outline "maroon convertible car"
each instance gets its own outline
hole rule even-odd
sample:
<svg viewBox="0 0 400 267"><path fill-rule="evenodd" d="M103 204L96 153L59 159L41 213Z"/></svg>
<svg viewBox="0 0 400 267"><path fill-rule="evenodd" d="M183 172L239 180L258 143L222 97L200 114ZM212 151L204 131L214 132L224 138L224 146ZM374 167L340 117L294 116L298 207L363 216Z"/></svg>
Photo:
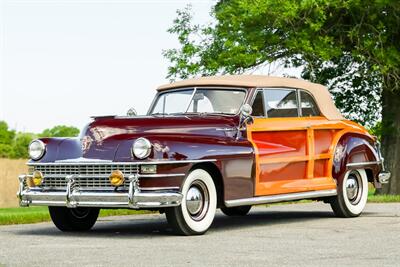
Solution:
<svg viewBox="0 0 400 267"><path fill-rule="evenodd" d="M157 210L166 214L168 221L179 234L189 235L205 233L213 222L217 207L228 216L247 215L252 205L304 199L320 200L330 204L335 214L341 217L354 217L360 215L366 205L368 192L368 181L378 188L390 178L390 173L385 171L376 138L360 125L344 119L334 105L326 87L301 80L260 76L224 76L194 79L161 86L146 116L138 116L131 110L126 117L113 116L97 117L83 129L79 138L43 138L33 141L30 145L29 173L19 176L20 185L18 194L21 206L38 205L48 206L53 223L62 231L88 231L96 222L100 208L119 208Z"/></svg>

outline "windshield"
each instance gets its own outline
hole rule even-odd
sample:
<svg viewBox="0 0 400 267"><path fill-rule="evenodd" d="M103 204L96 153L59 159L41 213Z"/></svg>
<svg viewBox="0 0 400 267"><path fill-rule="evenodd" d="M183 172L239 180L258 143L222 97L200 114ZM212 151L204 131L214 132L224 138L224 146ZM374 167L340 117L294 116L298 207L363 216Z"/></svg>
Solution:
<svg viewBox="0 0 400 267"><path fill-rule="evenodd" d="M163 93L159 94L150 112L151 115L164 114L162 115L185 113L213 113L232 114L237 114L244 101L245 95L245 91L241 90L223 89L211 89L204 88L200 89L186 89Z"/></svg>

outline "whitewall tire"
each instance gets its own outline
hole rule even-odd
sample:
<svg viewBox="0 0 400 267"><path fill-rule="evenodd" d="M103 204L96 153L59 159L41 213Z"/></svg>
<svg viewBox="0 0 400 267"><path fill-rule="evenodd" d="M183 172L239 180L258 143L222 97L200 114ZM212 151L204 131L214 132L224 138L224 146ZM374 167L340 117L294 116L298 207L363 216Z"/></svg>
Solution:
<svg viewBox="0 0 400 267"><path fill-rule="evenodd" d="M337 187L338 195L331 202L331 206L336 216L341 217L355 217L360 215L364 209L366 205L368 196L368 179L366 173L364 169L359 169L355 170L348 170L343 179L338 183Z"/></svg>
<svg viewBox="0 0 400 267"><path fill-rule="evenodd" d="M176 207L166 209L166 216L169 223L178 234L187 235L197 235L204 234L209 228L214 220L217 204L217 195L214 182L210 174L206 171L202 169L194 169L186 178L182 187L182 192L183 196L181 205Z"/></svg>

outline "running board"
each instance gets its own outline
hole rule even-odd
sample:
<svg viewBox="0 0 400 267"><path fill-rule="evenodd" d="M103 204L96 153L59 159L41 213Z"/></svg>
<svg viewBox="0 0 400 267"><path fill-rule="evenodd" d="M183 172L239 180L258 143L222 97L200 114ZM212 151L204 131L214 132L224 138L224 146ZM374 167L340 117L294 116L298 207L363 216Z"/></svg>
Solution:
<svg viewBox="0 0 400 267"><path fill-rule="evenodd" d="M336 189L331 189L333 190L328 190L312 191L296 193L284 194L257 197L241 199L229 200L225 201L225 206L230 207L250 205L254 205L272 203L290 201L305 199L325 197L333 196L337 195Z"/></svg>

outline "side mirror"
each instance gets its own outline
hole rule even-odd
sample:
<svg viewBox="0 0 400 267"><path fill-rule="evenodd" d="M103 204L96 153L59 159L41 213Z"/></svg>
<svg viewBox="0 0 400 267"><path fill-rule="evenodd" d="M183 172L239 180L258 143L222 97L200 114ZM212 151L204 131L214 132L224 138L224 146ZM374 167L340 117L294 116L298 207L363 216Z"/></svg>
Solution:
<svg viewBox="0 0 400 267"><path fill-rule="evenodd" d="M242 106L240 114L240 127L244 126L247 123L253 123L253 118L251 117L252 111L252 107L248 104L246 104Z"/></svg>
<svg viewBox="0 0 400 267"><path fill-rule="evenodd" d="M245 104L241 107L240 112L240 121L237 130L236 140L238 140L239 139L241 135L241 131L245 129L246 125L247 124L251 124L253 123L253 119L251 116L252 112L252 108L249 104Z"/></svg>
<svg viewBox="0 0 400 267"><path fill-rule="evenodd" d="M252 113L252 107L248 104L244 104L241 108L240 112L242 117L250 117Z"/></svg>
<svg viewBox="0 0 400 267"><path fill-rule="evenodd" d="M137 112L134 108L130 108L127 112L127 116L132 117L133 117L137 116Z"/></svg>

